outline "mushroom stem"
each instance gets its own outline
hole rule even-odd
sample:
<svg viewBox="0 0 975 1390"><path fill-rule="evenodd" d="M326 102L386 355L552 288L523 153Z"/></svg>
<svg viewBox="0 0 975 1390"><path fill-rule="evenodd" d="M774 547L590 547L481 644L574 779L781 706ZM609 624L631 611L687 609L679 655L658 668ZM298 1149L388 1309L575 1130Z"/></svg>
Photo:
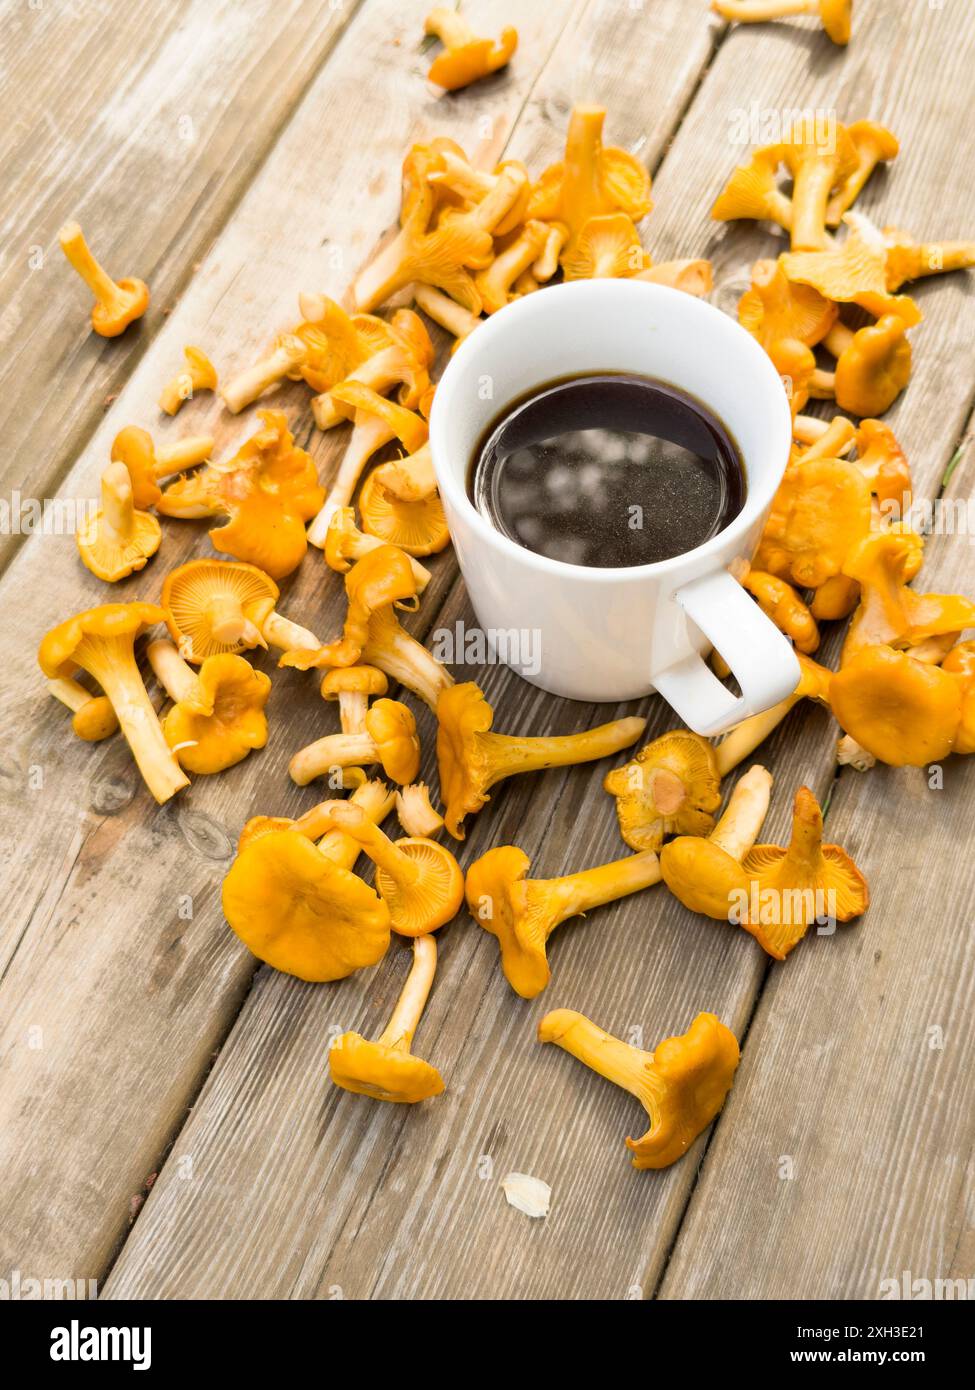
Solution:
<svg viewBox="0 0 975 1390"><path fill-rule="evenodd" d="M113 706L121 728L148 788L158 802L163 803L190 783L167 743L155 710L149 698L135 661L132 635L100 639L85 638L74 652L74 661L95 679Z"/></svg>
<svg viewBox="0 0 975 1390"><path fill-rule="evenodd" d="M199 678L188 663L183 660L174 644L167 640L157 640L148 645L146 652L150 665L157 679L167 694L173 702L192 701L200 694Z"/></svg>
<svg viewBox="0 0 975 1390"><path fill-rule="evenodd" d="M284 336L269 355L239 373L220 388L220 394L229 411L235 414L259 397L266 389L277 383L302 362L308 352L306 346L298 336L288 334Z"/></svg>
<svg viewBox="0 0 975 1390"><path fill-rule="evenodd" d="M47 681L48 691L52 696L69 709L76 713L96 697L79 682L71 678L60 678Z"/></svg>
<svg viewBox="0 0 975 1390"><path fill-rule="evenodd" d="M419 282L412 286L415 302L429 317L460 341L481 324L482 319L438 289Z"/></svg>
<svg viewBox="0 0 975 1390"><path fill-rule="evenodd" d="M353 507L344 507L337 510L330 519L325 546L327 564L343 573L349 569L348 561L361 559L370 552L387 543L379 537L362 532L355 524ZM430 580L432 574L414 556L408 557L419 594L423 592ZM395 463L376 470L378 475L387 467L397 467Z"/></svg>
<svg viewBox="0 0 975 1390"><path fill-rule="evenodd" d="M109 700L103 695L94 695L77 681L71 678L62 677L48 681L48 689L51 695L73 712L72 728L76 736L87 742L101 741L118 731L118 720Z"/></svg>
<svg viewBox="0 0 975 1390"><path fill-rule="evenodd" d="M289 762L289 775L297 785L304 786L333 768L375 763L378 759L377 747L372 737L367 732L332 734L317 740L298 751Z"/></svg>
<svg viewBox="0 0 975 1390"><path fill-rule="evenodd" d="M216 641L230 646L244 643L249 646L266 646L267 642L261 631L244 613L238 598L229 592L215 594L206 605L207 616L212 634Z"/></svg>
<svg viewBox="0 0 975 1390"><path fill-rule="evenodd" d="M215 441L212 435L203 434L186 436L169 445L156 449L153 471L155 477L160 478L175 474L204 462L211 457Z"/></svg>
<svg viewBox="0 0 975 1390"><path fill-rule="evenodd" d="M771 775L765 768L755 765L743 775L732 793L725 810L708 839L739 863L755 843L769 809L772 781Z"/></svg>
<svg viewBox="0 0 975 1390"><path fill-rule="evenodd" d="M447 48L459 48L475 39L476 35L468 23L458 11L444 6L438 6L431 10L424 21L424 32L439 38Z"/></svg>
<svg viewBox="0 0 975 1390"><path fill-rule="evenodd" d="M394 844L377 825L370 821L361 808L349 802L339 802L332 806L329 817L332 824L343 830L359 843L363 850L378 868L388 874L398 887L407 888L417 883L421 875L421 870L418 864Z"/></svg>
<svg viewBox="0 0 975 1390"><path fill-rule="evenodd" d="M876 763L876 758L849 735L844 735L837 740L836 750L837 762L842 766L848 765L861 772L871 769Z"/></svg>
<svg viewBox="0 0 975 1390"><path fill-rule="evenodd" d="M403 381L403 367L404 355L401 346L391 346L373 354L347 375L344 380L358 383L380 394L384 394L398 382ZM313 416L319 429L326 431L348 420L348 414L340 410L332 398L330 391L325 391L314 397L311 403Z"/></svg>
<svg viewBox="0 0 975 1390"><path fill-rule="evenodd" d="M124 542L132 538L135 522L135 511L131 476L123 463L115 462L108 465L101 475L101 499L104 524L115 540Z"/></svg>
<svg viewBox="0 0 975 1390"><path fill-rule="evenodd" d="M641 736L647 724L643 717L630 716L582 732L561 736L525 738L488 732L478 735L478 742L490 760L491 771L486 788L512 775L591 761L614 754L631 745Z"/></svg>
<svg viewBox="0 0 975 1390"><path fill-rule="evenodd" d="M307 536L309 543L321 549L325 546L329 526L334 515L339 509L349 505L362 472L371 456L394 437L394 429L378 415L358 413L353 431L324 504L308 527Z"/></svg>
<svg viewBox="0 0 975 1390"><path fill-rule="evenodd" d="M263 626L263 637L267 643L283 650L318 650L321 645L320 639L308 629L285 618L273 610L265 620Z"/></svg>
<svg viewBox="0 0 975 1390"><path fill-rule="evenodd" d="M838 320L831 328L823 340L823 345L833 356L838 358L852 343L855 335L853 330Z"/></svg>
<svg viewBox="0 0 975 1390"><path fill-rule="evenodd" d="M548 1014L539 1023L538 1036L540 1042L554 1042L589 1068L642 1100L647 1087L647 1064L653 1056L615 1037L576 1011L560 1008Z"/></svg>
<svg viewBox="0 0 975 1390"><path fill-rule="evenodd" d="M453 677L428 649L404 630L391 608L378 610L370 618L367 642L360 657L362 663L373 665L417 696L435 713L440 694L455 683Z"/></svg>
<svg viewBox="0 0 975 1390"><path fill-rule="evenodd" d="M301 831L311 838L319 835L318 850L343 868L351 871L362 850L360 842L345 831L332 825L330 812L336 802L327 800L304 815L295 825L296 830L306 821L309 829ZM370 821L378 825L389 812L393 803L393 795L383 781L373 780L364 783L353 792L348 804L357 806Z"/></svg>
<svg viewBox="0 0 975 1390"><path fill-rule="evenodd" d="M750 717L733 728L716 746L715 755L719 773L722 778L747 758L780 723L801 697L794 693L768 710Z"/></svg>
<svg viewBox="0 0 975 1390"><path fill-rule="evenodd" d="M343 690L339 694L339 709L340 723L344 734L351 735L362 735L366 730L365 720L368 709L368 695L365 691Z"/></svg>
<svg viewBox="0 0 975 1390"><path fill-rule="evenodd" d="M820 0L716 0L711 7L721 16L741 23L764 22L778 18L815 14L819 12Z"/></svg>
<svg viewBox="0 0 975 1390"><path fill-rule="evenodd" d="M658 856L652 851L643 851L600 866L548 881L548 885L555 897L561 901L551 924L553 928L570 917L588 912L600 906L658 883L661 879Z"/></svg>
<svg viewBox="0 0 975 1390"><path fill-rule="evenodd" d="M426 1004L436 971L437 953L435 938L430 934L413 938L413 962L403 989L386 1027L378 1040L380 1044L405 1051L409 1051L412 1040Z"/></svg>
<svg viewBox="0 0 975 1390"><path fill-rule="evenodd" d="M59 232L59 242L67 260L92 292L96 300L108 306L119 307L123 304L124 298L117 284L98 262L89 248L78 222L69 222Z"/></svg>

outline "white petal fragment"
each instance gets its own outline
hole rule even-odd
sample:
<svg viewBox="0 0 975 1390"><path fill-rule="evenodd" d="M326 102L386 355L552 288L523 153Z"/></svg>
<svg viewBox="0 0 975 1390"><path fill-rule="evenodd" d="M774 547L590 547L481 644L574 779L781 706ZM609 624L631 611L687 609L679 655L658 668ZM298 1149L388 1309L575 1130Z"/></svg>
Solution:
<svg viewBox="0 0 975 1390"><path fill-rule="evenodd" d="M549 1214L551 1199L551 1187L541 1179L522 1173L510 1172L500 1181L507 1203L531 1218L543 1218Z"/></svg>

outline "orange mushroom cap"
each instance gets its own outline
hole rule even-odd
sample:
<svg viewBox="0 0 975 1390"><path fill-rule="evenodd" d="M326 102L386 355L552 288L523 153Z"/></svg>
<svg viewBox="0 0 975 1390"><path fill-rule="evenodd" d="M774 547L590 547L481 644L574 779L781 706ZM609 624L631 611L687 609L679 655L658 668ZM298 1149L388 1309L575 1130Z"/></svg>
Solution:
<svg viewBox="0 0 975 1390"><path fill-rule="evenodd" d="M680 834L703 835L710 831L721 800L720 779L712 746L700 736L685 730L676 730L662 735L641 749L632 760L608 773L603 782L604 789L616 798L616 808L622 839L634 850L658 850L667 835Z"/></svg>
<svg viewBox="0 0 975 1390"><path fill-rule="evenodd" d="M242 656L223 654L205 658L198 675L198 694L189 700L178 700L166 716L163 727L166 739L184 769L193 774L213 774L237 764L253 750L263 748L267 741L267 719L263 711L272 687L268 675L253 669Z"/></svg>
<svg viewBox="0 0 975 1390"><path fill-rule="evenodd" d="M754 559L755 567L795 582L800 587L817 587L840 572L849 550L869 532L871 514L870 491L867 480L855 464L839 459L816 459L789 467L780 485Z"/></svg>
<svg viewBox="0 0 975 1390"><path fill-rule="evenodd" d="M238 652L246 648L266 644L262 635L264 623L273 610L279 594L278 585L262 570L250 564L207 559L189 561L169 573L164 581L161 597L167 627L183 658L196 664L213 655Z"/></svg>
<svg viewBox="0 0 975 1390"><path fill-rule="evenodd" d="M444 44L444 50L434 60L427 74L428 80L448 91L458 90L505 67L517 49L518 31L510 26L503 27L498 40L477 37L464 19L455 10L436 6L427 16L424 23L425 34L438 36Z"/></svg>
<svg viewBox="0 0 975 1390"><path fill-rule="evenodd" d="M835 376L835 398L840 408L861 416L880 415L890 407L909 381L912 363L912 348L907 339L903 320L897 314L890 314L859 330L837 360Z"/></svg>
<svg viewBox="0 0 975 1390"><path fill-rule="evenodd" d="M359 505L365 532L399 548L411 556L427 556L441 551L449 544L450 536L442 504L438 494L414 501L404 501L396 496L384 486L375 469L367 478L360 492Z"/></svg>
<svg viewBox="0 0 975 1390"><path fill-rule="evenodd" d="M91 323L94 331L104 337L117 337L135 320L144 314L149 302L149 288L141 279L125 277L115 282L103 269L90 251L79 224L70 221L59 232L59 241L64 255L95 296L95 303L91 311Z"/></svg>
<svg viewBox="0 0 975 1390"><path fill-rule="evenodd" d="M864 647L834 675L831 685L831 710L845 732L877 759L893 766L924 766L949 756L958 735L962 709L962 692L956 678L939 667L917 661L906 652L898 652L886 646Z"/></svg>

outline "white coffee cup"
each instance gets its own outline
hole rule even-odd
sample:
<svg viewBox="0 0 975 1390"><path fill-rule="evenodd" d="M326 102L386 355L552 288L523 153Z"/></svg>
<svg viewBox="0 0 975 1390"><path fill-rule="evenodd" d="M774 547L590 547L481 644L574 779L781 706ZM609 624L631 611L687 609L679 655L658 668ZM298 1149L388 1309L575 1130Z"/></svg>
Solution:
<svg viewBox="0 0 975 1390"><path fill-rule="evenodd" d="M510 660L522 676L555 695L591 702L622 702L659 691L692 730L711 736L780 701L794 690L801 674L792 647L730 573L729 566L752 555L789 457L791 414L779 376L760 345L729 316L683 292L641 281L604 279L566 283L524 296L488 319L458 347L438 386L429 423L432 457L453 543L477 619L492 648L508 647L513 629L537 635L538 661ZM599 371L641 374L679 387L709 407L736 439L744 463L747 491L743 509L723 531L690 552L656 563L622 568L585 568L532 553L495 529L470 501L467 484L472 459L485 431L513 400L558 378ZM712 644L726 660L743 693L737 697L718 681L702 657Z"/></svg>

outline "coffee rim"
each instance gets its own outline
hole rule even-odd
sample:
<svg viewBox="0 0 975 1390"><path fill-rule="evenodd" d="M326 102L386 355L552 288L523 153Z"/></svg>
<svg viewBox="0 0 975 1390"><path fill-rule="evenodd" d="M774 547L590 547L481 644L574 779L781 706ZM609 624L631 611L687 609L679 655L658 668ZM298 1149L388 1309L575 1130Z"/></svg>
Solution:
<svg viewBox="0 0 975 1390"><path fill-rule="evenodd" d="M682 573L690 561L702 559L727 546L729 539L744 538L766 508L778 485L767 494L753 485L752 472L743 453L742 459L748 481L745 504L729 525L693 549L668 558L641 565L590 568L537 554L495 529L472 503L464 480L461 484L450 470L437 469L438 452L446 453L450 389L471 358L482 351L486 334L496 337L499 332L508 332L519 318L528 318L537 311L533 301L539 296L569 296L581 300L628 299L635 295L680 304L680 312L701 322L702 331L726 336L729 351L750 356L758 374L767 376L769 386L770 433L776 428L775 411L779 412L784 439L791 440L791 413L781 379L769 357L753 337L734 320L714 306L683 291L645 281L600 279L565 283L543 289L512 302L488 318L459 344L437 386L429 422L431 449L439 488L456 511L460 512L483 544L497 546L543 574L576 578L585 573L588 583L611 584L621 576L631 579ZM600 362L585 370L635 372L633 365ZM658 372L654 378L685 393L686 387ZM701 401L713 413L718 413L708 400Z"/></svg>

